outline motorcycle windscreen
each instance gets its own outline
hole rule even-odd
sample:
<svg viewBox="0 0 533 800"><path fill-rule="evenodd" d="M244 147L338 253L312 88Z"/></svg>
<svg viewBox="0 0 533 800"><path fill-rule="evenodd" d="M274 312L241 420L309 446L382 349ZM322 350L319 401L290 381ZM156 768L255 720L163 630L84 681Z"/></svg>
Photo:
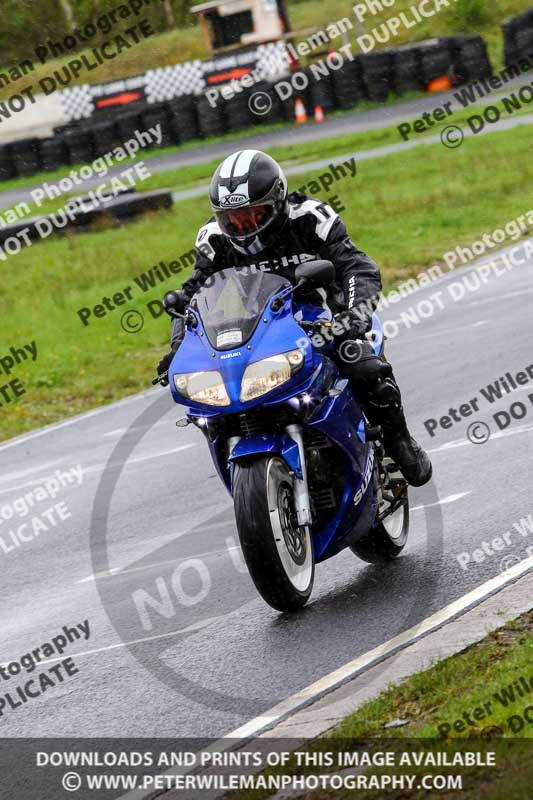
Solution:
<svg viewBox="0 0 533 800"><path fill-rule="evenodd" d="M249 268L234 268L214 273L208 280L206 284L195 296L191 304L198 312L210 343L216 350L226 350L233 349L247 342L251 337L271 297L290 284L284 279L271 273Z"/></svg>

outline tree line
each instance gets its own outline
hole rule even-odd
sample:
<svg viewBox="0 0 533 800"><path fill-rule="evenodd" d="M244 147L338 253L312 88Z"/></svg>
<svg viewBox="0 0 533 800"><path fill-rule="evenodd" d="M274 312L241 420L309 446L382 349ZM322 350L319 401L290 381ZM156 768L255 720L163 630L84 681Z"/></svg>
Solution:
<svg viewBox="0 0 533 800"><path fill-rule="evenodd" d="M2 12L0 16L0 67L6 68L27 59L33 60L34 48L48 39L55 41L62 40L75 28L80 28L119 7L122 3L126 5L128 0L2 0ZM120 20L120 25L114 26L112 31L117 31L134 23L134 19L147 18L155 31L160 32L192 24L195 16L188 9L200 0L153 0L150 4L142 9L139 17ZM105 41L106 37L100 30L90 45ZM83 49L81 43L79 49Z"/></svg>

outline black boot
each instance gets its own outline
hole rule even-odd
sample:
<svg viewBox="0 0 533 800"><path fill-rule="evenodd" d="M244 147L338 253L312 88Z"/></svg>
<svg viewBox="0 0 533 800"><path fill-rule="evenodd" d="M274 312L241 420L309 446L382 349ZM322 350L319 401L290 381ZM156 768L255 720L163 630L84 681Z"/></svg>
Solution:
<svg viewBox="0 0 533 800"><path fill-rule="evenodd" d="M432 476L432 465L429 457L425 451L416 441L409 432L397 385L390 377L387 382L390 394L389 402L376 403L375 400L371 400L364 410L374 425L380 425L383 431L383 443L386 454L392 459L410 485L418 487L428 483ZM383 390L381 399L386 399ZM394 392L398 391L398 395L394 399Z"/></svg>
<svg viewBox="0 0 533 800"><path fill-rule="evenodd" d="M389 430L384 433L384 445L386 453L394 462L410 485L417 487L426 484L432 478L432 464L429 457L425 451L410 434L406 425L393 431Z"/></svg>

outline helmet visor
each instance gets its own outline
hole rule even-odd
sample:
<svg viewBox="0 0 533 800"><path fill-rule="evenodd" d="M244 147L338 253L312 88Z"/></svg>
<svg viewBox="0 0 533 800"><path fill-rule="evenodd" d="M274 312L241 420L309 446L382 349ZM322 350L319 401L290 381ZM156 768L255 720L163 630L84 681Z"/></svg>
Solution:
<svg viewBox="0 0 533 800"><path fill-rule="evenodd" d="M229 237L239 239L243 239L251 236L257 234L266 227L275 215L275 207L271 204L262 204L264 205L249 206L238 208L230 208L216 211L215 216L222 232Z"/></svg>

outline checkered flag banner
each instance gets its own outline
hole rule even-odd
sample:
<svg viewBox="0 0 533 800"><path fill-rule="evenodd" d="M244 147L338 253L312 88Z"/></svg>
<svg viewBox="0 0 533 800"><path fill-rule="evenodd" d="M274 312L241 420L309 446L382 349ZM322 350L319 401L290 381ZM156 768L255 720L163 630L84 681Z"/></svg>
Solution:
<svg viewBox="0 0 533 800"><path fill-rule="evenodd" d="M272 78L287 72L290 61L288 52L283 42L275 42L266 44L259 45L257 49L257 62L256 67L261 73L264 78Z"/></svg>
<svg viewBox="0 0 533 800"><path fill-rule="evenodd" d="M77 120L89 117L94 113L95 108L92 96L90 85L82 85L63 91L60 96L63 109L65 116L70 120Z"/></svg>
<svg viewBox="0 0 533 800"><path fill-rule="evenodd" d="M146 73L146 83L145 92L149 103L163 102L182 95L201 94L206 84L203 74L203 66L201 61L197 60L172 66L151 70Z"/></svg>
<svg viewBox="0 0 533 800"><path fill-rule="evenodd" d="M147 71L144 76L145 84L144 88L147 101L151 104L163 102L185 95L201 94L207 86L205 74L213 68L213 61L207 62L197 60ZM288 54L284 42L276 42L257 46L255 67L262 77L272 79L278 75L286 72L289 62ZM90 85L81 85L61 92L61 100L65 116L70 120L78 120L91 117L96 110Z"/></svg>

